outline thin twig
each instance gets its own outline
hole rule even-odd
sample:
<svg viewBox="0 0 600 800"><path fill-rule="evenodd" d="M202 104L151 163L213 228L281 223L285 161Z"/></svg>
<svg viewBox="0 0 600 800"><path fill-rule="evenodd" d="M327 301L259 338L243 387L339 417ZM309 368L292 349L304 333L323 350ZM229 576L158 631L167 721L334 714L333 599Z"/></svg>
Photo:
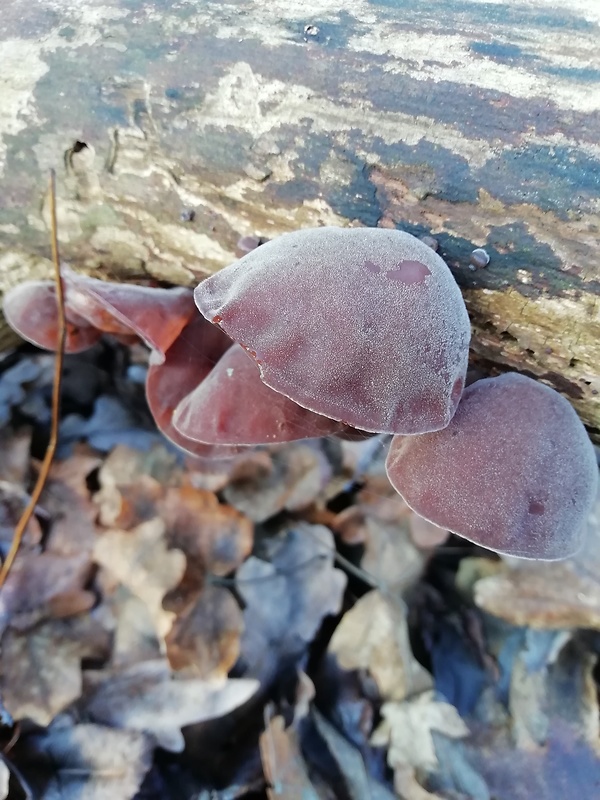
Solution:
<svg viewBox="0 0 600 800"><path fill-rule="evenodd" d="M61 388L65 343L67 331L63 285L61 277L57 229L55 172L51 169L49 186L52 258L54 266L58 322L57 329L57 345L52 396L52 410L50 436L45 455L33 490L28 504L24 510L15 529L12 544L0 571L0 589L3 586L19 549L25 530L34 512L46 483L52 462L57 448L59 421Z"/></svg>

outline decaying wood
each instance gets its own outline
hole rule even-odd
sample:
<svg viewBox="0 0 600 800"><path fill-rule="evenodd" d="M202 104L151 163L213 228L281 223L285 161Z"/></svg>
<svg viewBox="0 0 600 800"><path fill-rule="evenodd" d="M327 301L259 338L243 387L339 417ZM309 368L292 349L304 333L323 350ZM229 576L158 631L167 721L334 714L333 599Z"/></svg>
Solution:
<svg viewBox="0 0 600 800"><path fill-rule="evenodd" d="M596 68L600 10L597 0L576 0L559 8L542 0L520 0L511 3L477 0L355 0L351 3L233 0L166 3L155 0L95 0L82 5L69 0L4 0L0 25L0 290L29 277L50 274L45 186L49 166L59 170L59 221L63 257L87 273L125 280L155 279L188 285L234 259L236 240L247 233L269 237L304 226L328 224L381 225L435 236L464 293L473 320L475 361L486 369L516 368L548 381L568 396L597 441L600 437L600 273L597 248L600 225L600 74ZM484 246L492 257L488 268L471 271L468 256L475 246Z"/></svg>

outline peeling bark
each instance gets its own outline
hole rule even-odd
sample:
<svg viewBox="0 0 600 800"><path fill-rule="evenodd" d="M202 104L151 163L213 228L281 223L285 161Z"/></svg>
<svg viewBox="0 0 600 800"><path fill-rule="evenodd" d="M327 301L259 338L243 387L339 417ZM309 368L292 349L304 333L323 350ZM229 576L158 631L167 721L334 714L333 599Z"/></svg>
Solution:
<svg viewBox="0 0 600 800"><path fill-rule="evenodd" d="M435 236L462 289L474 324L473 360L487 371L517 369L545 380L570 398L597 442L600 438L600 272L597 251L600 226L600 71L594 68L600 31L600 8L595 0L582 0L551 9L545 0L509 3L465 0L356 0L352 3L231 0L212 4L201 0L94 0L80 6L70 0L4 0L0 24L0 291L29 277L49 274L46 185L50 165L59 173L59 224L63 258L88 273L123 280L157 280L189 285L234 259L236 239L249 233L269 237L301 227L325 224L387 226ZM470 270L469 255L473 247L485 247L492 259L486 269Z"/></svg>

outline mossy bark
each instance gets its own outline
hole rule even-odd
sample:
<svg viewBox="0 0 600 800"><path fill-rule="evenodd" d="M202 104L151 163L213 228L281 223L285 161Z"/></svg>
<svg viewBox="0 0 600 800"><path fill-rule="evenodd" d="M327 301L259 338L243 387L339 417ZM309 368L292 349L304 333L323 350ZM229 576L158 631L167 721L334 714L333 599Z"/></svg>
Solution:
<svg viewBox="0 0 600 800"><path fill-rule="evenodd" d="M58 171L60 236L63 258L86 272L119 280L156 280L189 285L234 259L236 239L248 233L271 237L300 227L325 224L387 226L435 236L463 291L473 322L473 359L487 371L517 369L547 381L569 397L596 440L600 437L600 274L598 252L600 221L600 71L594 68L600 31L600 8L595 0L552 8L543 0L512 4L432 0L355 0L351 3L232 0L217 3L128 0L99 0L79 6L69 0L11 0L3 7L0 34L0 291L26 278L49 274L46 187L49 167ZM486 269L471 270L468 255L477 246L486 248L492 260Z"/></svg>

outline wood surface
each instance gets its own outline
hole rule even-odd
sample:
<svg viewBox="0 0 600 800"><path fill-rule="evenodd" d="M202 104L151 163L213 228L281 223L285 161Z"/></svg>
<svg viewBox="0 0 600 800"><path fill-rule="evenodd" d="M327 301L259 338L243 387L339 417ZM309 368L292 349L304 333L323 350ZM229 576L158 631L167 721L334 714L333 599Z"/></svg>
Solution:
<svg viewBox="0 0 600 800"><path fill-rule="evenodd" d="M487 372L514 368L545 380L570 398L596 442L600 439L600 57L600 2L576 0L561 5L542 0L335 0L152 0L2 0L0 19L0 290L31 277L50 275L46 185L49 167L58 169L59 221L63 259L89 274L131 281L155 280L190 285L236 258L236 240L248 234L270 237L302 227L326 224L398 227L418 235L434 235L464 294L473 323L473 361ZM473 247L485 247L492 259L486 269L471 270L468 260ZM0 346L11 344L5 328Z"/></svg>

